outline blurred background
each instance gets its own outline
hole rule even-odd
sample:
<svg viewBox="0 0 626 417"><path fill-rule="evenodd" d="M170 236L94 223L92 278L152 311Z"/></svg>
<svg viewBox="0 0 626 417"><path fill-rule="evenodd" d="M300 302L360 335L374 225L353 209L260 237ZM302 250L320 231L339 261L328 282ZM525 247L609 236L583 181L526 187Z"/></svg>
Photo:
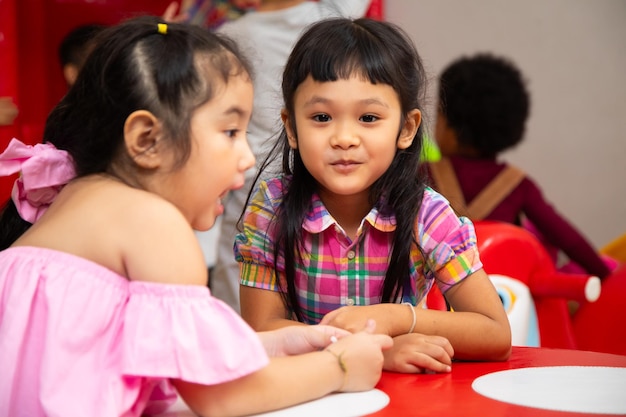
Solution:
<svg viewBox="0 0 626 417"><path fill-rule="evenodd" d="M522 168L541 185L548 199L599 248L626 232L626 28L626 0L528 0L521 2L490 0L386 0L375 2L377 16L401 25L414 40L425 63L430 81L426 112L428 127L434 122L436 80L442 68L459 56L479 52L492 52L507 56L515 62L526 76L532 97L532 107L525 140L516 148L505 155L506 159ZM62 38L74 27L84 24L113 24L125 18L144 13L162 15L170 0L0 0L0 97L10 97L20 111L13 124L0 127L0 147L4 147L13 136L31 144L40 141L46 116L67 89L56 52ZM4 200L8 195L14 178L0 178L0 197Z"/></svg>
<svg viewBox="0 0 626 417"><path fill-rule="evenodd" d="M385 5L385 19L400 25L411 35L426 66L431 80L429 90L428 115L433 124L435 115L437 76L446 65L459 56L479 52L491 52L507 56L515 62L527 78L532 101L531 113L524 140L518 147L505 155L506 159L527 172L542 188L547 199L598 248L626 233L626 0L536 0L514 1L486 0L386 0Z"/></svg>

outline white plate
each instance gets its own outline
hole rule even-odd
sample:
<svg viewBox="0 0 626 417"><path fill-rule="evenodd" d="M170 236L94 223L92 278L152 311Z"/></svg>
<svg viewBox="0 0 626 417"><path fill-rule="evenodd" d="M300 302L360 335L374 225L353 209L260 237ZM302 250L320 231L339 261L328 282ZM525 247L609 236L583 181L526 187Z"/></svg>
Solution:
<svg viewBox="0 0 626 417"><path fill-rule="evenodd" d="M279 410L260 414L255 414L254 417L318 417L322 416L335 417L359 417L364 415L373 413L383 408L389 403L389 399L388 395L378 389L374 389L369 391L353 393L339 393L331 394L316 400ZM194 415L186 406L183 401L179 399L165 414L158 415L161 417L194 417Z"/></svg>
<svg viewBox="0 0 626 417"><path fill-rule="evenodd" d="M369 391L353 393L339 393L331 394L316 400L279 410L255 415L255 417L319 417L323 416L342 417L359 417L364 415L373 413L385 407L389 402L389 398L387 394L377 389L374 389Z"/></svg>
<svg viewBox="0 0 626 417"><path fill-rule="evenodd" d="M472 388L480 394L493 399L522 406L561 411L584 413L615 414L622 415L626 414L626 368L581 366L556 366L554 367L536 367L507 370L488 374L475 379L472 384Z"/></svg>

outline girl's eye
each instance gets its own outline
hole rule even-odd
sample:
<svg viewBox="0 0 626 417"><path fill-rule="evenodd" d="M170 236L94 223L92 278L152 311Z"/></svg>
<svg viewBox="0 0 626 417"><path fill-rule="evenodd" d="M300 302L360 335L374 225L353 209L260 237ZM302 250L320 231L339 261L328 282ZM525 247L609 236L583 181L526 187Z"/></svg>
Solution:
<svg viewBox="0 0 626 417"><path fill-rule="evenodd" d="M331 119L329 115L325 114L318 114L313 116L313 120L319 122L327 122Z"/></svg>
<svg viewBox="0 0 626 417"><path fill-rule="evenodd" d="M225 133L229 138L235 138L239 132L239 130L237 129L233 129L229 130L226 130Z"/></svg>
<svg viewBox="0 0 626 417"><path fill-rule="evenodd" d="M360 120L367 123L371 123L377 121L378 119L379 118L373 115L364 115L362 116L361 116Z"/></svg>

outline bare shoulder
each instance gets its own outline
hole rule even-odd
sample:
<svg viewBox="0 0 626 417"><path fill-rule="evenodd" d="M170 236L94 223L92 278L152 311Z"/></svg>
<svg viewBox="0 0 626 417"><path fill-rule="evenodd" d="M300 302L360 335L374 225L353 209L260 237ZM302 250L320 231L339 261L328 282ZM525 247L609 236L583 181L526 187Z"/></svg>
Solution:
<svg viewBox="0 0 626 417"><path fill-rule="evenodd" d="M66 187L42 219L33 228L22 244L48 247L77 255L98 263L131 280L137 280L186 284L206 284L207 274L202 252L194 233L184 216L174 205L154 194L116 182L86 179Z"/></svg>
<svg viewBox="0 0 626 417"><path fill-rule="evenodd" d="M121 194L117 209L110 215L122 217L114 238L121 249L125 271L129 279L169 283L206 285L207 277L207 270L201 248L190 225L184 216L173 204L154 194L140 190L127 189L128 194Z"/></svg>

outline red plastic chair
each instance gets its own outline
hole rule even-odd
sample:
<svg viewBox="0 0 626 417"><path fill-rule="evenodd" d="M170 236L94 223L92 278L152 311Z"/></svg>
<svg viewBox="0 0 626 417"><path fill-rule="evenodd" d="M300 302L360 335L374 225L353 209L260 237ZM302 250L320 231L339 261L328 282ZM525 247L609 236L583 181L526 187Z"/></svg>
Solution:
<svg viewBox="0 0 626 417"><path fill-rule="evenodd" d="M475 223L479 252L487 274L500 274L519 280L528 286L533 297L536 309L541 345L545 347L578 349L578 343L567 304L567 300L577 300L583 307L596 301L600 295L600 282L598 278L583 274L565 274L557 271L550 256L536 237L524 229L511 224L491 221L480 221Z"/></svg>
<svg viewBox="0 0 626 417"><path fill-rule="evenodd" d="M626 355L626 312L624 308L626 297L626 264L622 263L612 274L602 280L602 292L598 300L594 303L586 303L581 305L573 318L573 329L578 345L578 349Z"/></svg>
<svg viewBox="0 0 626 417"><path fill-rule="evenodd" d="M475 224L478 246L485 271L491 275L497 274L517 279L528 287L532 295L536 310L541 347L583 349L614 353L626 354L626 334L621 316L615 313L618 300L623 300L626 295L626 268L622 268L604 280L601 293L600 279L591 275L563 273L557 271L549 254L539 240L527 230L508 223L478 220ZM437 289L433 288L427 298L428 308L445 309L445 302ZM580 302L580 308L572 318L567 305L568 299Z"/></svg>

